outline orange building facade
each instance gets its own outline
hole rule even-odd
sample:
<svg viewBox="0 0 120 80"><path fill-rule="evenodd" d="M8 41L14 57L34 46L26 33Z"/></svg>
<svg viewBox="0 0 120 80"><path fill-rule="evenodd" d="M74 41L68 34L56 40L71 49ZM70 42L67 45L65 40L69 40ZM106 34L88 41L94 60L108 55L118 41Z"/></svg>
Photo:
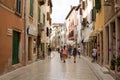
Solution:
<svg viewBox="0 0 120 80"><path fill-rule="evenodd" d="M0 0L0 60L1 58L0 63L0 74L3 74L10 71L15 69L23 65L24 61L23 58L24 60L23 54L24 56L24 23L23 6L23 2L24 1L20 0L20 3L19 0L9 0L11 1L5 0Z"/></svg>

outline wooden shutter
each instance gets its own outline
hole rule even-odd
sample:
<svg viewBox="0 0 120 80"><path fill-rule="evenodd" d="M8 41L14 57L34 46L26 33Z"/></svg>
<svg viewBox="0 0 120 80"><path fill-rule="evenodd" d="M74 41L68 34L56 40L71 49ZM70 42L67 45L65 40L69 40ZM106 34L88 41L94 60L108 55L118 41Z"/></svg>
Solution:
<svg viewBox="0 0 120 80"><path fill-rule="evenodd" d="M50 18L50 14L51 13L47 12L47 20L51 19Z"/></svg>
<svg viewBox="0 0 120 80"><path fill-rule="evenodd" d="M96 10L94 6L92 10L92 16L91 14L92 18L92 21L95 21L96 17Z"/></svg>
<svg viewBox="0 0 120 80"><path fill-rule="evenodd" d="M82 8L85 9L85 1L83 1L82 4Z"/></svg>
<svg viewBox="0 0 120 80"><path fill-rule="evenodd" d="M84 14L82 12L82 8L80 8L80 15Z"/></svg>
<svg viewBox="0 0 120 80"><path fill-rule="evenodd" d="M16 31L13 31L13 42L12 47L13 45L12 50L12 64L16 64L19 63L19 49L20 37L20 33Z"/></svg>

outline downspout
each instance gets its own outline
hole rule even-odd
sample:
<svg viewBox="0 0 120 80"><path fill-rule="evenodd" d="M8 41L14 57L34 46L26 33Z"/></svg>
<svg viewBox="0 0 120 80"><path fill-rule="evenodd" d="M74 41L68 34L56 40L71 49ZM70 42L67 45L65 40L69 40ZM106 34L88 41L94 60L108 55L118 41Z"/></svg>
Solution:
<svg viewBox="0 0 120 80"><path fill-rule="evenodd" d="M26 62L26 40L27 34L26 21L26 0L24 0L24 67L27 63Z"/></svg>

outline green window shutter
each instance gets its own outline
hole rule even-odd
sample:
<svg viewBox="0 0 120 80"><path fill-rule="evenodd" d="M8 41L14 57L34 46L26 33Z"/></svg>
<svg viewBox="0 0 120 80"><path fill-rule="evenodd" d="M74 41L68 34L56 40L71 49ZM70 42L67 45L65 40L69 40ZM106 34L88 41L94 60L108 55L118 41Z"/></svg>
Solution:
<svg viewBox="0 0 120 80"><path fill-rule="evenodd" d="M19 63L19 50L20 38L20 33L16 31L13 31L13 40L12 47L13 45L12 50L12 63L13 65Z"/></svg>
<svg viewBox="0 0 120 80"><path fill-rule="evenodd" d="M95 8L97 12L99 12L101 8L101 0L95 0Z"/></svg>
<svg viewBox="0 0 120 80"><path fill-rule="evenodd" d="M33 17L33 8L34 0L30 0L30 16Z"/></svg>
<svg viewBox="0 0 120 80"><path fill-rule="evenodd" d="M43 22L45 26L45 14L43 14Z"/></svg>
<svg viewBox="0 0 120 80"><path fill-rule="evenodd" d="M41 12L39 6L38 8L38 23L40 23L40 14Z"/></svg>
<svg viewBox="0 0 120 80"><path fill-rule="evenodd" d="M92 18L92 21L95 21L96 19L96 10L94 6L92 10L92 16L91 14Z"/></svg>

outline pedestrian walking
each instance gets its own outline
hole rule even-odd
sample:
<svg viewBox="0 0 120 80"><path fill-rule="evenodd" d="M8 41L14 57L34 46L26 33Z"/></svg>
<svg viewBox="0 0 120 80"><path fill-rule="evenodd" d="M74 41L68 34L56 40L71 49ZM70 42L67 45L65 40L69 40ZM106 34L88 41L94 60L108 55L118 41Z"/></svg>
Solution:
<svg viewBox="0 0 120 80"><path fill-rule="evenodd" d="M76 62L77 50L78 49L74 48L73 51L74 63L76 63Z"/></svg>
<svg viewBox="0 0 120 80"><path fill-rule="evenodd" d="M71 45L69 45L67 51L68 49L68 57L71 58L71 54L72 50Z"/></svg>
<svg viewBox="0 0 120 80"><path fill-rule="evenodd" d="M95 61L97 57L97 49L95 48L93 48L92 58L93 58L92 62L96 62Z"/></svg>
<svg viewBox="0 0 120 80"><path fill-rule="evenodd" d="M63 50L62 45L59 51L60 55L60 59L62 60L62 54Z"/></svg>
<svg viewBox="0 0 120 80"><path fill-rule="evenodd" d="M63 60L64 64L66 62L67 54L67 50L65 45L62 50Z"/></svg>
<svg viewBox="0 0 120 80"><path fill-rule="evenodd" d="M48 47L48 58L51 58L51 48L49 44Z"/></svg>
<svg viewBox="0 0 120 80"><path fill-rule="evenodd" d="M78 46L78 53L80 59L81 50L80 46L79 48Z"/></svg>

